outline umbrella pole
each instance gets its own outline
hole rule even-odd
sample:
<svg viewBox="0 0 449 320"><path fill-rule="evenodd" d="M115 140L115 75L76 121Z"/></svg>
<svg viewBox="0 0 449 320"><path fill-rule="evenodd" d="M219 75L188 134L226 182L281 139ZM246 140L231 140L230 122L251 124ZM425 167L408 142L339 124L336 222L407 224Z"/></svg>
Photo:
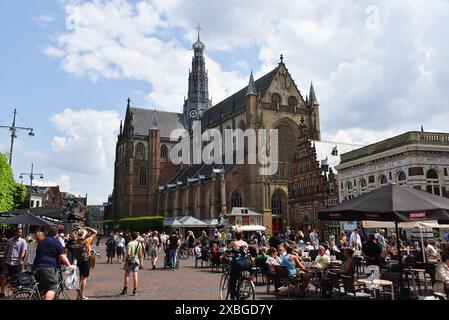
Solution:
<svg viewBox="0 0 449 320"><path fill-rule="evenodd" d="M401 256L400 243L399 232L398 223L396 219L395 221L395 227L397 238L397 242L398 258L398 262L400 266L401 260Z"/></svg>
<svg viewBox="0 0 449 320"><path fill-rule="evenodd" d="M423 259L426 264L426 257L423 238L422 226L419 226L421 239L421 242L423 254Z"/></svg>

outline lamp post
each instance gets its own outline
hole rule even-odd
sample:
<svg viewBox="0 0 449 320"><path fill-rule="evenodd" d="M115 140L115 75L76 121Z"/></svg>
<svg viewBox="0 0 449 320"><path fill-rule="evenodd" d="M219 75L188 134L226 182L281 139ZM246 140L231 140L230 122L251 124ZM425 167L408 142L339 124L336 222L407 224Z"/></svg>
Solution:
<svg viewBox="0 0 449 320"><path fill-rule="evenodd" d="M11 165L12 161L13 147L14 143L14 139L17 138L16 131L21 130L31 131L27 134L31 137L34 137L35 135L33 131L34 129L30 127L20 127L16 126L16 117L17 113L16 109L14 109L13 114L13 121L11 126L0 126L0 128L2 128L7 129L11 131L10 153L9 158L9 165Z"/></svg>
<svg viewBox="0 0 449 320"><path fill-rule="evenodd" d="M30 180L30 191L29 206L31 209L31 194L32 190L33 182L35 175L39 175L40 177L40 179L44 179L44 177L42 173L35 173L34 170L34 165L32 162L31 168L31 172L29 173L21 173L19 178L23 181L23 177L24 175L29 176Z"/></svg>

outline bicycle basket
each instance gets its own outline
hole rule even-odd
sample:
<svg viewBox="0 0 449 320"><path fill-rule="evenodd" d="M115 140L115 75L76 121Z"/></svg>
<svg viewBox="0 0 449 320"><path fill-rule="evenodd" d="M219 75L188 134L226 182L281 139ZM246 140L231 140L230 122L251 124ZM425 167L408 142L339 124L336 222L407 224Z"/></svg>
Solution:
<svg viewBox="0 0 449 320"><path fill-rule="evenodd" d="M19 273L11 277L10 282L10 283L13 287L22 286L27 286L34 285L35 283L35 279L33 275L31 273L23 272L24 273Z"/></svg>

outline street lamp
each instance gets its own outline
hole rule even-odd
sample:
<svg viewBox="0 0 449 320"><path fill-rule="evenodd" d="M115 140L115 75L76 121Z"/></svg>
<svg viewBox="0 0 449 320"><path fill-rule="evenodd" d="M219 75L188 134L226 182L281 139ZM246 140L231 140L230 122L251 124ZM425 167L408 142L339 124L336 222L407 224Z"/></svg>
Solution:
<svg viewBox="0 0 449 320"><path fill-rule="evenodd" d="M29 201L30 207L31 209L31 195L32 189L31 191L33 184L33 180L35 179L35 175L38 176L40 176L40 179L44 179L44 177L42 173L35 173L34 170L34 165L32 162L31 168L31 172L29 173L21 173L19 177L22 181L23 183L23 176L29 176L30 180L30 197Z"/></svg>
<svg viewBox="0 0 449 320"><path fill-rule="evenodd" d="M17 113L16 109L14 109L13 114L13 121L11 126L0 126L0 128L8 129L11 133L10 152L9 161L9 165L11 165L12 161L13 147L14 143L14 139L17 138L16 132L19 130L23 130L30 131L27 136L34 137L35 135L32 127L17 127L16 124L16 117Z"/></svg>

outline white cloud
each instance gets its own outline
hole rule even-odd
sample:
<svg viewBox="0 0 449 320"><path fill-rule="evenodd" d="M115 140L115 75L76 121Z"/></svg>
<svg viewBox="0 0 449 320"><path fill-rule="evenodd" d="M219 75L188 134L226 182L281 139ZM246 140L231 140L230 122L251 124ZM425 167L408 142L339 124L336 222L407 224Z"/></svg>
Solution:
<svg viewBox="0 0 449 320"><path fill-rule="evenodd" d="M54 21L55 20L53 16L47 15L42 15L34 17L33 18L32 20L36 23L42 26L46 26L49 23Z"/></svg>
<svg viewBox="0 0 449 320"><path fill-rule="evenodd" d="M61 192L72 192L71 182L70 184L71 177L63 174L53 180L49 180L45 179L41 180L39 179L33 180L33 185L42 186L52 187L55 186L59 186Z"/></svg>
<svg viewBox="0 0 449 320"><path fill-rule="evenodd" d="M203 29L202 38L207 47L207 66L209 73L210 94L216 103L247 83L247 75L242 76L242 69L247 72L248 65L242 62L242 55L254 51L261 64L255 74L259 76L276 65L280 52L284 54L286 64L303 94L307 94L312 79L321 107L320 111L322 130L337 139L345 139L367 143L390 134L419 129L422 121L425 127L444 131L449 120L449 45L443 30L447 29L448 2L443 0L415 1L376 1L374 8L378 8L379 28L370 28L373 16L369 9L373 1L357 0L334 2L323 0L303 2L261 0L256 2L232 0L226 1L199 0L195 1L168 0L140 1L134 4L124 0L76 1L66 5L66 30L59 35L57 43L46 49L47 54L61 58L63 67L67 72L80 76L87 76L95 81L102 78L113 79L125 78L146 81L149 85L148 102L165 110L179 111L187 90L187 73L191 59L185 43L192 43L196 37L195 23L201 22ZM235 63L221 65L213 59L216 53L227 54L235 58ZM67 138L54 139L54 145L66 149Z"/></svg>
<svg viewBox="0 0 449 320"><path fill-rule="evenodd" d="M65 135L53 137L51 146L53 153L51 161L54 165L69 172L98 175L110 173L112 170L109 165L112 161L115 150L116 135L119 125L119 115L114 111L98 111L87 109L76 111L70 109L66 109L61 113L55 114L49 121L60 131Z"/></svg>

